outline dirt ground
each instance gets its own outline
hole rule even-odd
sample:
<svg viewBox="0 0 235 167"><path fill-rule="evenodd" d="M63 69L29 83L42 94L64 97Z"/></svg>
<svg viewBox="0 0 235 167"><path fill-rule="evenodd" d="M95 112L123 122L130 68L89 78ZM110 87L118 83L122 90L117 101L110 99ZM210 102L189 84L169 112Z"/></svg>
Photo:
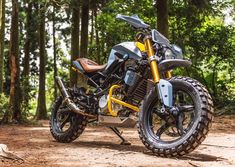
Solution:
<svg viewBox="0 0 235 167"><path fill-rule="evenodd" d="M150 167L163 166L175 166L184 167L189 166L193 167L202 166L211 166L215 167L228 166L235 166L235 117L225 116L227 117L219 117L215 118L214 123L209 135L199 148L190 154L181 158L160 158L155 156L145 148L139 139L136 129L123 129L123 134L133 145L127 146L119 145L120 141L110 129L99 127L87 127L84 133L75 141L68 144L56 143L50 134L47 121L43 121L43 127L15 126L10 126L8 125L0 127L0 143L6 144L11 151L20 157L24 159L24 161L13 161L0 158L0 167L14 167L34 167L38 166L49 167L65 166L72 167L79 166L83 167L90 166L108 166L112 167L133 166L146 166Z"/></svg>

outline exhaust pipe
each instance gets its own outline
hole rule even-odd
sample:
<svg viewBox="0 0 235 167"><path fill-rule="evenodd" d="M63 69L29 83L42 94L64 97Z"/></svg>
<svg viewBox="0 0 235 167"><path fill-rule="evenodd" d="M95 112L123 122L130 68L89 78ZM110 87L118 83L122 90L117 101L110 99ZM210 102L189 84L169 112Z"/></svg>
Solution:
<svg viewBox="0 0 235 167"><path fill-rule="evenodd" d="M80 109L76 106L76 105L71 99L62 81L60 77L56 77L56 81L61 93L63 97L64 101L72 112L85 116L95 118L93 117L97 117L96 116L85 113Z"/></svg>

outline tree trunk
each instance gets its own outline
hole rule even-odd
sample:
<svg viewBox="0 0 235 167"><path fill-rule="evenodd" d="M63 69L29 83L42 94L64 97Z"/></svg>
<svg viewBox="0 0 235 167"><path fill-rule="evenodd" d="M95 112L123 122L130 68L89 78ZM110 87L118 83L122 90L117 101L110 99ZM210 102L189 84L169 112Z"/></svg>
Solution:
<svg viewBox="0 0 235 167"><path fill-rule="evenodd" d="M82 57L87 57L88 45L88 34L89 18L89 0L82 0L82 18L81 23L82 21L81 26L81 38L80 55Z"/></svg>
<svg viewBox="0 0 235 167"><path fill-rule="evenodd" d="M45 68L46 64L46 59L45 40L45 6L41 5L40 6L39 10L40 10L39 31L39 50L40 56L39 75L39 88L38 101L36 115L36 119L46 119L47 117L46 103L45 88L45 78L46 72Z"/></svg>
<svg viewBox="0 0 235 167"><path fill-rule="evenodd" d="M91 26L90 39L90 45L94 44L93 43L94 33L94 10L93 8L91 15ZM92 52L91 53L92 55Z"/></svg>
<svg viewBox="0 0 235 167"><path fill-rule="evenodd" d="M101 58L100 54L101 56L100 49L100 43L99 34L97 20L97 6L94 10L95 23L95 27L96 41L96 49L97 47L96 52L97 50L96 54L97 58L96 59L98 64L100 64L101 63L100 56Z"/></svg>
<svg viewBox="0 0 235 167"><path fill-rule="evenodd" d="M54 70L54 99L58 98L57 97L57 86L56 81L57 71L57 67L56 63L57 59L57 55L56 53L57 47L55 33L56 33L55 24L56 24L55 21L55 8L53 5L53 54L54 54L53 58L54 64L53 63L54 68L53 66Z"/></svg>
<svg viewBox="0 0 235 167"><path fill-rule="evenodd" d="M217 87L217 79L218 73L217 75L218 71L217 68L218 64L222 61L220 60L218 60L214 62L214 65L212 71L213 72L212 75L211 86L212 90L213 94L212 92L212 96L216 102L218 98Z"/></svg>
<svg viewBox="0 0 235 167"><path fill-rule="evenodd" d="M100 46L101 50L100 48L100 60L102 56L103 59L99 61L102 63L105 61L106 61L105 50L105 37L106 37L103 31L101 31L101 36L100 34L101 38L101 40L100 44L101 42Z"/></svg>
<svg viewBox="0 0 235 167"><path fill-rule="evenodd" d="M25 53L23 64L23 84L24 90L23 99L25 106L28 106L29 96L29 82L30 64L30 57L31 39L31 30L32 12L32 3L30 2L28 2L28 6L26 10L27 15L26 26L26 39L24 47L24 55Z"/></svg>
<svg viewBox="0 0 235 167"><path fill-rule="evenodd" d="M18 25L19 15L18 17L19 11L18 4L18 0L12 0L12 16L11 25L10 44L10 52L9 59L11 72L10 79L10 100L9 105L10 103L10 108L9 112L6 113L6 118L4 115L4 119L6 122L14 120L20 121L21 119L21 111L20 107L21 103L20 84L20 80L19 75L20 74L19 69L20 71L19 64L19 30Z"/></svg>
<svg viewBox="0 0 235 167"><path fill-rule="evenodd" d="M158 31L164 35L164 36L168 38L169 36L169 31L168 16L169 8L168 4L168 0L156 0L157 6L157 27Z"/></svg>
<svg viewBox="0 0 235 167"><path fill-rule="evenodd" d="M3 93L3 84L4 80L3 82L4 68L4 40L5 34L4 36L5 30L5 0L0 0L0 93Z"/></svg>
<svg viewBox="0 0 235 167"><path fill-rule="evenodd" d="M78 85L77 84L78 76L76 72L73 70L72 69L72 62L78 58L80 57L79 52L79 42L80 24L80 0L73 0L72 7L73 5L72 18L72 30L71 35L72 33L71 40L71 60L70 77L70 86Z"/></svg>

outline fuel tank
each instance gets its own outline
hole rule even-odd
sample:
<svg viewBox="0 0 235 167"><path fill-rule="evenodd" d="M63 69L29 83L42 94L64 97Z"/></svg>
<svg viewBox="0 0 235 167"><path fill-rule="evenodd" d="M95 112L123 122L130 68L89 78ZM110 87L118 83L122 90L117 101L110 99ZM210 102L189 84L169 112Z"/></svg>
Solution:
<svg viewBox="0 0 235 167"><path fill-rule="evenodd" d="M119 44L118 44L113 47L109 56L108 60L108 64L106 68L107 69L115 60L116 58L117 60L115 53L117 52L122 55L124 56L128 56L128 57L133 59L137 59L137 60L142 58L142 56L141 52L138 47L137 48L135 42L124 42Z"/></svg>

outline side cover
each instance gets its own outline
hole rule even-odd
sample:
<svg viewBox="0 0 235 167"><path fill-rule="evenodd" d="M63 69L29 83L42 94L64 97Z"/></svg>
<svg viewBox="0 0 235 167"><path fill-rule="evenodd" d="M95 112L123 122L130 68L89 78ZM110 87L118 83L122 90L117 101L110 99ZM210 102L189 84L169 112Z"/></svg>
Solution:
<svg viewBox="0 0 235 167"><path fill-rule="evenodd" d="M158 86L158 89L160 98L164 104L165 106L172 107L173 99L173 89L172 85L169 81L162 79L160 79L160 81L157 86Z"/></svg>

